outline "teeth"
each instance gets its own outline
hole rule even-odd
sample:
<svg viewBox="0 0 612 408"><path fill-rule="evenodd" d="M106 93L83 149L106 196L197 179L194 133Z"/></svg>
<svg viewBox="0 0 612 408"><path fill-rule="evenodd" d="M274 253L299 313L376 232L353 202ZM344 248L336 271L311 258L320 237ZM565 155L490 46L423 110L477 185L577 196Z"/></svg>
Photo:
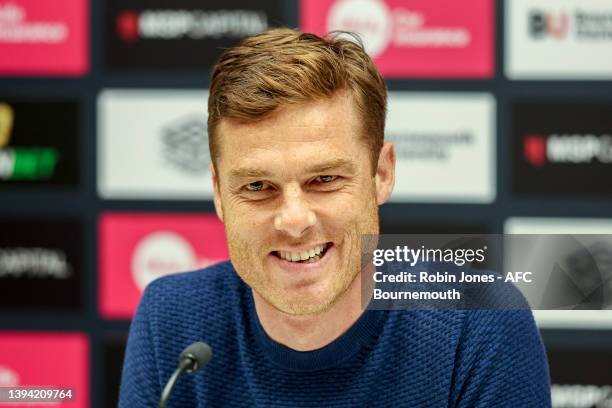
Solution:
<svg viewBox="0 0 612 408"><path fill-rule="evenodd" d="M323 251L325 249L325 245L321 245L304 252L278 251L279 256L283 259L294 262L299 261L303 261L312 259L316 260L320 259L320 255Z"/></svg>

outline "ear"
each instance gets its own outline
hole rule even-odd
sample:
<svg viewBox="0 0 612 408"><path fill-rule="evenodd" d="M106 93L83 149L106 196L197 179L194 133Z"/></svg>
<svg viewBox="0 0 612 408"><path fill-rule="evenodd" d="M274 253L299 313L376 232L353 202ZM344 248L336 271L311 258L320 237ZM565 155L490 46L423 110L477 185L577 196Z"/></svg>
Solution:
<svg viewBox="0 0 612 408"><path fill-rule="evenodd" d="M375 177L375 181L377 204L380 205L386 202L389 198L393 190L395 178L395 155L393 143L385 141L382 147L379 157Z"/></svg>
<svg viewBox="0 0 612 408"><path fill-rule="evenodd" d="M222 210L220 191L219 183L212 161L209 164L209 169L212 176L213 185L214 193L214 204L216 213L219 219L223 222L223 208Z"/></svg>

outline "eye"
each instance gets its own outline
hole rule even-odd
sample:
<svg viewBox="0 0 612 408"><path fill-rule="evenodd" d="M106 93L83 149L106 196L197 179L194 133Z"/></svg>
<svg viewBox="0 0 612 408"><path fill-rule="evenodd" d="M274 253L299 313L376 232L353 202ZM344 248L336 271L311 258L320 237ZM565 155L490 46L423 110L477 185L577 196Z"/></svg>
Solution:
<svg viewBox="0 0 612 408"><path fill-rule="evenodd" d="M317 177L316 181L323 183L329 183L336 180L339 177L337 176L327 175L323 175Z"/></svg>
<svg viewBox="0 0 612 408"><path fill-rule="evenodd" d="M265 189L266 188L266 184L264 182L260 181L256 181L248 184L244 187L249 191L261 191Z"/></svg>

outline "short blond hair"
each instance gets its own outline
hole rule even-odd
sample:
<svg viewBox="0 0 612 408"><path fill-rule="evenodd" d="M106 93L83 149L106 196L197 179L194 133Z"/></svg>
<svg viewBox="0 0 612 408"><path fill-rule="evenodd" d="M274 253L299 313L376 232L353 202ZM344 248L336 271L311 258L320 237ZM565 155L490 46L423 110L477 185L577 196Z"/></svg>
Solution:
<svg viewBox="0 0 612 408"><path fill-rule="evenodd" d="M208 128L210 153L214 165L218 154L217 127L221 119L227 118L245 121L256 121L271 113L281 105L306 102L332 96L337 90L349 90L362 117L364 126L362 138L370 150L373 167L375 172L384 137L387 92L385 82L356 35L349 33L357 41L351 41L333 32L325 38L288 28L276 28L244 39L236 46L225 50L212 70L208 106Z"/></svg>

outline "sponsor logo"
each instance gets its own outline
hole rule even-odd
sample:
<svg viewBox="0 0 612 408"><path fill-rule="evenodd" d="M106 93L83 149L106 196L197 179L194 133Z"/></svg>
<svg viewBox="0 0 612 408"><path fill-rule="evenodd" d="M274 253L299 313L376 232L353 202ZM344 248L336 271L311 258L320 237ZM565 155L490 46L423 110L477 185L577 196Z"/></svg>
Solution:
<svg viewBox="0 0 612 408"><path fill-rule="evenodd" d="M356 32L362 35L367 50L373 58L385 51L390 44L399 47L433 47L440 48L449 47L453 48L470 46L471 36L469 29L463 26L435 26L427 21L427 15L421 11L398 7L391 10L385 2L368 0L336 1L329 11L327 26L330 30L339 30Z"/></svg>
<svg viewBox="0 0 612 408"><path fill-rule="evenodd" d="M0 58L0 73L19 75L45 74L54 75L83 75L88 67L88 47L87 10L88 4L86 0L66 0L59 3L48 3L35 0L14 0L4 1L0 0L0 55L10 55L11 58Z"/></svg>
<svg viewBox="0 0 612 408"><path fill-rule="evenodd" d="M532 11L529 15L529 28L531 36L535 38L543 38L549 36L558 39L564 39L567 35L569 27L569 21L567 13L561 12L556 14L539 11Z"/></svg>
<svg viewBox="0 0 612 408"><path fill-rule="evenodd" d="M73 406L86 408L90 406L89 383L89 340L86 334L81 332L23 331L2 331L0 337L0 387L34 387L69 388L73 390L71 403L52 404L58 406ZM19 406L34 406L39 404L23 402L7 404L12 407ZM6 389L2 396L7 397ZM3 402L9 402L5 398Z"/></svg>
<svg viewBox="0 0 612 408"><path fill-rule="evenodd" d="M202 115L195 115L195 114L178 120L163 128L162 132L163 147L164 145L163 154L167 161L180 170L188 174L198 174L207 173L209 168L210 158L209 152L207 128Z"/></svg>
<svg viewBox="0 0 612 408"><path fill-rule="evenodd" d="M492 72L493 5L490 1L484 0L473 1L468 4L469 12L450 1L440 4L417 0L409 3L393 0L333 0L329 1L309 0L301 0L301 28L305 31L309 31L321 34L337 30L354 32L358 34L367 51L374 60L382 74L388 76L422 75L439 76L468 75L473 76L490 76ZM353 37L342 35L349 39Z"/></svg>
<svg viewBox="0 0 612 408"><path fill-rule="evenodd" d="M550 11L532 10L529 14L529 32L532 37L539 39L549 37L559 40L565 40L570 33L576 41L608 41L612 40L612 9L604 11L594 11L577 9L572 13L568 13L564 11Z"/></svg>
<svg viewBox="0 0 612 408"><path fill-rule="evenodd" d="M512 0L504 3L506 8L506 45L504 49L506 53L506 73L510 78L525 79L609 79L612 75L612 60L608 57L612 52L612 5L608 2L597 0L565 0L556 4L547 0Z"/></svg>
<svg viewBox="0 0 612 408"><path fill-rule="evenodd" d="M263 12L252 10L145 10L141 11L125 10L118 13L116 26L119 37L125 41L131 42L141 39L159 39L168 40L185 38L197 40L208 38L218 39L223 37L237 39L256 34L265 30L268 26L267 15Z"/></svg>
<svg viewBox="0 0 612 408"><path fill-rule="evenodd" d="M57 149L51 148L7 148L11 135L14 118L14 112L10 105L0 102L0 179L7 180L15 180L24 179L28 180L45 179L49 178L54 174L58 156Z"/></svg>
<svg viewBox="0 0 612 408"><path fill-rule="evenodd" d="M475 139L474 135L469 131L445 132L418 132L402 134L395 134L391 133L387 135L389 140L393 142L395 146L395 151L398 158L406 160L420 160L427 161L431 160L444 162L450 160L455 149L464 148L468 148L474 143Z"/></svg>
<svg viewBox="0 0 612 408"><path fill-rule="evenodd" d="M601 135L583 134L573 134L569 135L557 134L546 135L529 135L524 138L524 149L525 159L535 167L540 167L547 163L589 163L593 161L597 161L604 164L612 163L612 136L608 134Z"/></svg>
<svg viewBox="0 0 612 408"><path fill-rule="evenodd" d="M99 133L98 188L101 196L116 199L210 199L213 195L212 179L209 170L210 159L206 126L206 116L201 111L207 97L206 92L185 90L151 91L106 90L100 96L98 105L100 129ZM132 160L137 156L139 161Z"/></svg>
<svg viewBox="0 0 612 408"><path fill-rule="evenodd" d="M169 231L160 231L146 236L136 245L132 259L132 272L134 280L141 291L152 281L157 278L165 275L206 267L222 260L223 259L209 259L205 257L199 259L192 245L184 238L179 234Z"/></svg>
<svg viewBox="0 0 612 408"><path fill-rule="evenodd" d="M27 21L27 12L25 8L11 2L0 4L0 42L21 43L30 43L34 42L54 44L63 42L68 38L69 29L68 25L62 21Z"/></svg>
<svg viewBox="0 0 612 408"><path fill-rule="evenodd" d="M612 104L606 101L581 101L575 102L553 101L519 101L513 103L511 121L513 128L510 141L513 150L512 171L512 186L514 193L527 195L585 195L600 196L612 194L612 187L607 178L612 166L612 130L609 119L612 114Z"/></svg>
<svg viewBox="0 0 612 408"><path fill-rule="evenodd" d="M0 235L0 287L2 291L0 298L0 307L27 308L58 308L63 309L80 307L82 303L80 285L82 277L80 272L81 264L81 243L80 224L72 220L56 220L52 221L42 220L12 220L0 220L0 230L6 232Z"/></svg>
<svg viewBox="0 0 612 408"><path fill-rule="evenodd" d="M19 377L18 373L9 367L0 364L0 387L14 387L20 385Z"/></svg>
<svg viewBox="0 0 612 408"><path fill-rule="evenodd" d="M23 278L44 278L67 279L72 275L73 267L68 263L65 252L56 249L44 248L0 248L0 278L12 277Z"/></svg>
<svg viewBox="0 0 612 408"><path fill-rule="evenodd" d="M491 202L495 196L495 167L494 162L495 124L495 100L488 94L449 94L393 92L389 96L389 105L385 137L395 145L396 155L396 183L392 197L392 201L413 202ZM428 177L414 177L425 173Z"/></svg>
<svg viewBox="0 0 612 408"><path fill-rule="evenodd" d="M230 2L219 0L183 0L178 4L160 1L144 2L137 0L108 0L106 4L106 52L108 65L112 68L127 69L206 69L214 64L222 50L234 45L242 38L257 34L269 28L271 24L282 25L283 15L283 7L281 2L277 0L255 3L245 0L234 0Z"/></svg>
<svg viewBox="0 0 612 408"><path fill-rule="evenodd" d="M142 292L150 282L161 276L203 268L226 259L228 255L223 224L212 214L195 215L181 214L143 214L109 213L103 215L100 221L100 271L99 294L101 314L107 318L130 318L135 310Z"/></svg>
<svg viewBox="0 0 612 408"><path fill-rule="evenodd" d="M612 407L612 386L584 385L572 384L574 385L558 384L552 384L551 388L552 408L573 408L596 407Z"/></svg>
<svg viewBox="0 0 612 408"><path fill-rule="evenodd" d="M78 174L76 159L78 138L77 133L77 114L76 105L72 103L36 103L15 101L11 102L0 101L0 184L15 185L52 184L75 185ZM49 145L49 139L53 139L53 145ZM50 134L57 137L49 138Z"/></svg>

